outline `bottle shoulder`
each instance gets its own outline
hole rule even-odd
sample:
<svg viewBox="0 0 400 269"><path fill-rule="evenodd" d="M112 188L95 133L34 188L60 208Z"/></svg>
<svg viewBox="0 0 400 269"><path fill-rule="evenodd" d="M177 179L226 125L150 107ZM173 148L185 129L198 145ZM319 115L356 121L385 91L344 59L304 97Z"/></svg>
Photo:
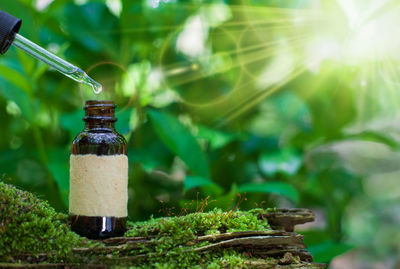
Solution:
<svg viewBox="0 0 400 269"><path fill-rule="evenodd" d="M81 132L74 138L73 143L77 143L84 142L93 144L116 143L125 144L126 146L126 141L124 137L119 133L115 131L109 130L84 130Z"/></svg>
<svg viewBox="0 0 400 269"><path fill-rule="evenodd" d="M126 154L126 141L124 137L116 131L112 130L87 130L85 129L77 135L74 139L72 143L72 154L90 154L105 155L122 154Z"/></svg>

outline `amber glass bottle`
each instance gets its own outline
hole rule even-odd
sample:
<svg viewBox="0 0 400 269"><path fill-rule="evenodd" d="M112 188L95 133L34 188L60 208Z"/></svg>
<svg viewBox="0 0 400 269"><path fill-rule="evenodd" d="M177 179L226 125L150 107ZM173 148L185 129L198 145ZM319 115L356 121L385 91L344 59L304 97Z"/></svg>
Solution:
<svg viewBox="0 0 400 269"><path fill-rule="evenodd" d="M70 159L70 184L69 211L72 230L81 235L93 239L99 239L123 235L126 230L127 207L128 161L126 153L126 140L115 129L114 124L117 120L114 115L116 107L112 101L102 101L92 100L85 103L85 129L73 140Z"/></svg>

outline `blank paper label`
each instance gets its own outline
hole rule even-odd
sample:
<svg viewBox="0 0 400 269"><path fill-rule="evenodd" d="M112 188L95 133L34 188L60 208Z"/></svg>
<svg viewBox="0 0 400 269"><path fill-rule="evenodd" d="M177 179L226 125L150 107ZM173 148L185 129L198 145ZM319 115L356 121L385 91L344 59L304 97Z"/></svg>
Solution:
<svg viewBox="0 0 400 269"><path fill-rule="evenodd" d="M89 155L70 155L70 183L69 206L69 212L71 215L94 216L127 217L128 183L128 159L126 155L97 156L98 155L87 154Z"/></svg>

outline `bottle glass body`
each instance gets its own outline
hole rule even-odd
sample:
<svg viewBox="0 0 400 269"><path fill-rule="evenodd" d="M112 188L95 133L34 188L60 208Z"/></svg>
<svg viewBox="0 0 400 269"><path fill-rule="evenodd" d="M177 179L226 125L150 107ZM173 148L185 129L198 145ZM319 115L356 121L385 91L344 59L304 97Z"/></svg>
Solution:
<svg viewBox="0 0 400 269"><path fill-rule="evenodd" d="M87 101L85 107L85 129L76 136L72 143L70 163L70 199L69 206L71 229L82 236L93 239L99 239L123 235L126 230L127 204L127 198L128 164L126 148L126 142L123 136L115 130L114 125L116 120L114 116L115 106L112 101Z"/></svg>

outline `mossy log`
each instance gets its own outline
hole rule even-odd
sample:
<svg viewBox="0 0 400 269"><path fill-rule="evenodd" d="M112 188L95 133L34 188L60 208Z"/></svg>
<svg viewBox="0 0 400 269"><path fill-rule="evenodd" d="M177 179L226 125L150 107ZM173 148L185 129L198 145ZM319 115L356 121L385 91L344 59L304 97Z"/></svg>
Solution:
<svg viewBox="0 0 400 269"><path fill-rule="evenodd" d="M17 190L0 182L0 213L5 214L4 205L25 212L23 207L27 206L31 208L36 205L20 204L28 199L30 203L42 203L37 215L45 217L51 221L45 225L49 229L55 229L50 225L55 223L62 232L54 235L63 247L63 251L56 247L40 249L41 245L56 239L45 235L38 235L44 242L31 242L32 249L15 245L13 251L0 251L0 267L24 267L63 268L83 265L98 268L103 268L115 266L131 266L139 268L275 268L287 269L292 268L325 268L325 264L315 264L303 241L303 236L294 232L295 225L315 220L314 215L309 209L259 209L248 211L232 211L226 212L216 209L208 213L196 212L185 216L153 219L146 222L134 223L129 223L129 230L124 237L111 238L100 241L71 237L69 230L61 230L68 226L65 217L65 223L58 223L60 216L56 215L48 205L31 194ZM14 219L0 214L0 230L1 236L13 236L6 232L10 229L19 227L10 225L11 220L21 223L21 219ZM7 240L0 236L0 247L5 247ZM5 199L2 195L14 195L13 199ZM37 222L35 218L24 221ZM24 240L23 237L16 237L15 240ZM71 240L70 247L65 240ZM1 193L3 187L8 191Z"/></svg>

